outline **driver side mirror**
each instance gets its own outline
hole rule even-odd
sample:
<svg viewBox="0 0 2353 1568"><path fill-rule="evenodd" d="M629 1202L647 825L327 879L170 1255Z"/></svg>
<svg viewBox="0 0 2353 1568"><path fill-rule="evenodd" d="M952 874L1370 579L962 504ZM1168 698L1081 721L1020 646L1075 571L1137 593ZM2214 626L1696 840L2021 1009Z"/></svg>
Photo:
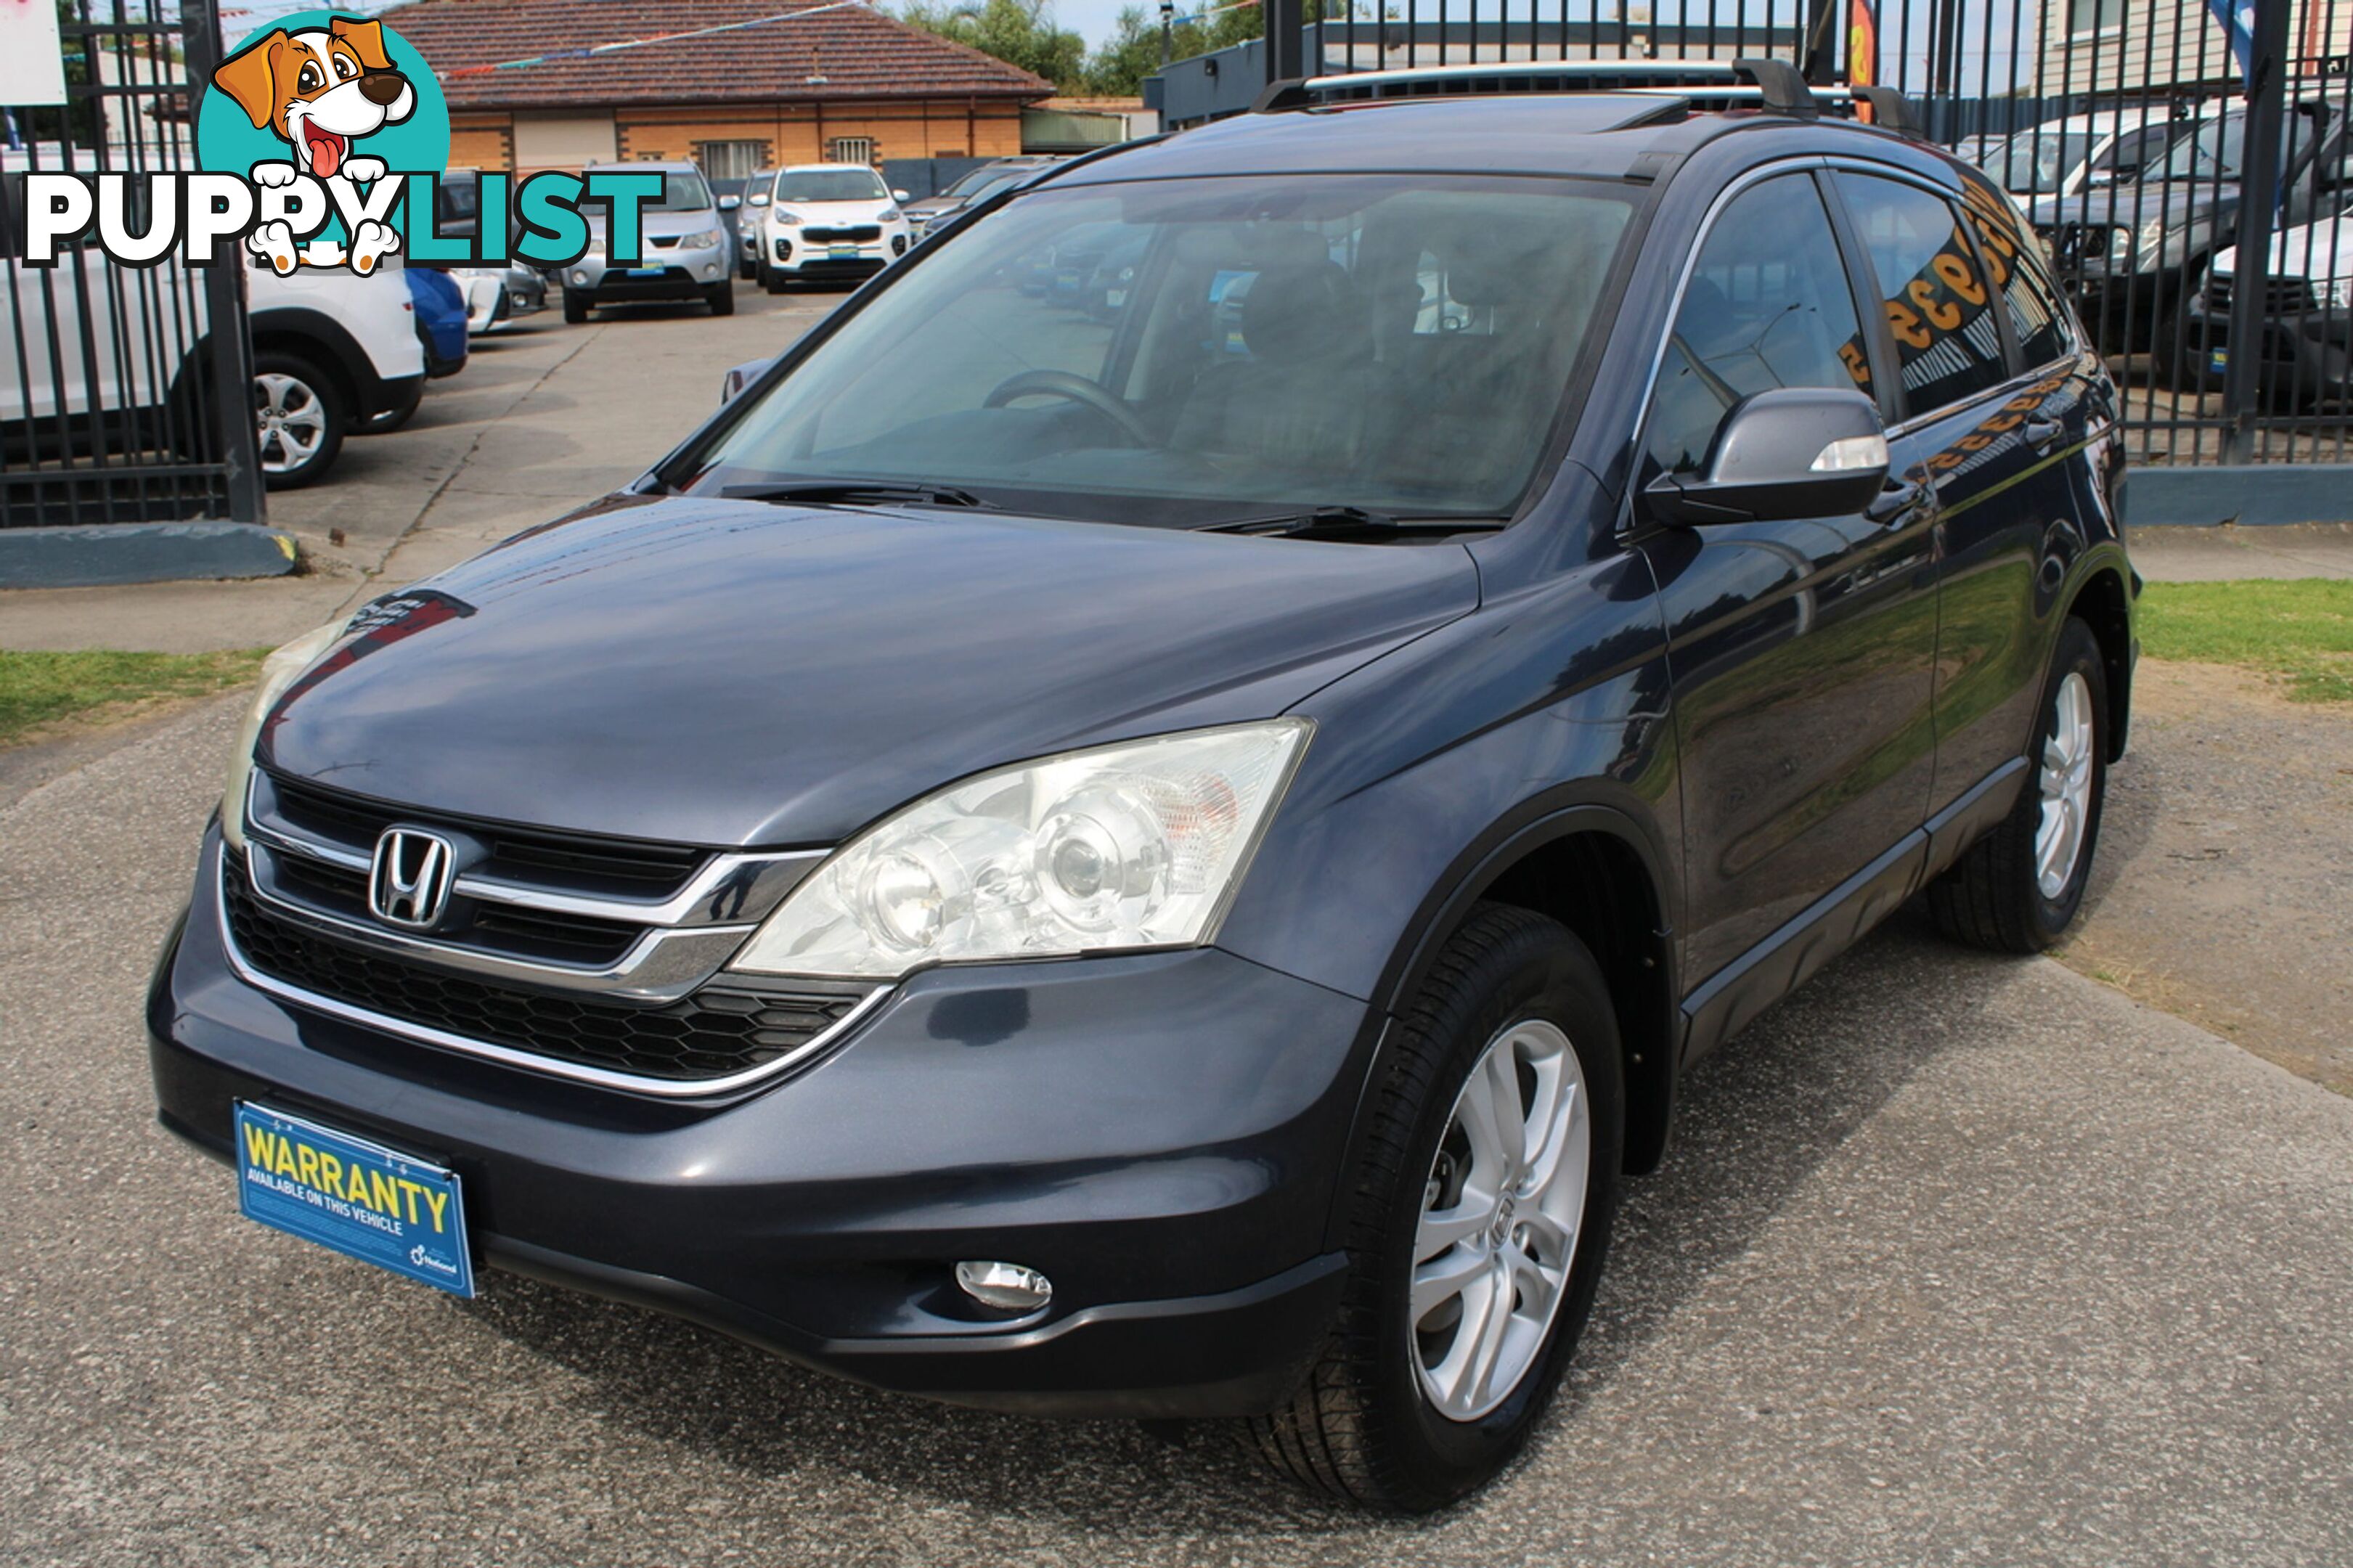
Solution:
<svg viewBox="0 0 2353 1568"><path fill-rule="evenodd" d="M1725 416L1700 471L1662 475L1643 490L1648 516L1661 522L1691 526L1861 514L1883 489L1890 468L1889 450L1877 406L1859 391L1777 387L1745 397Z"/></svg>
<svg viewBox="0 0 2353 1568"><path fill-rule="evenodd" d="M753 206L764 206L770 204L770 194L764 190L750 195L746 199L749 205Z"/></svg>
<svg viewBox="0 0 2353 1568"><path fill-rule="evenodd" d="M740 197L733 194L721 195L718 200L719 209L723 211L735 211L741 205Z"/></svg>

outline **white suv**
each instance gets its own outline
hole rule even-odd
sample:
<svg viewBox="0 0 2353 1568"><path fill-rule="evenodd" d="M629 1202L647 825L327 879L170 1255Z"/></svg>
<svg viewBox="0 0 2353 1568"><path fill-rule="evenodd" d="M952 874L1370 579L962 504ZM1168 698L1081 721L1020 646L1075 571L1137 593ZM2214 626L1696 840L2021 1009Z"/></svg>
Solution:
<svg viewBox="0 0 2353 1568"><path fill-rule="evenodd" d="M84 446L92 428L105 432L102 444L121 450L171 437L175 421L136 417L185 399L205 370L208 327L202 289L189 287L177 258L147 269L126 269L87 243L68 248L54 269L0 265L0 310L21 336L24 374L0 375L0 429L10 448L44 449L64 430ZM409 289L396 254L366 279L340 268L304 268L283 279L262 265L248 273L260 465L269 489L290 489L315 481L331 468L346 435L368 418L406 405L426 376ZM81 322L85 305L96 328L85 370ZM141 286L141 272L164 279L160 286ZM22 162L9 162L0 174L20 173ZM65 365L62 389L54 366Z"/></svg>
<svg viewBox="0 0 2353 1568"><path fill-rule="evenodd" d="M795 280L861 279L879 271L907 251L912 242L912 227L901 206L907 195L888 189L874 170L863 163L793 165L778 172L771 188L771 199L757 219L760 238L756 264L760 281L769 293L782 293Z"/></svg>

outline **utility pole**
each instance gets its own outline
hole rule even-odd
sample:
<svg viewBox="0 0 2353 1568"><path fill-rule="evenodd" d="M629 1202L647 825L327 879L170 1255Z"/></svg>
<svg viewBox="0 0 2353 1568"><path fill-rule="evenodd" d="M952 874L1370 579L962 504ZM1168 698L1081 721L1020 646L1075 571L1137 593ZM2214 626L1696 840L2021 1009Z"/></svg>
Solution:
<svg viewBox="0 0 2353 1568"><path fill-rule="evenodd" d="M1173 25L1175 11L1174 0L1160 0L1160 15L1162 26L1161 39L1161 63L1164 69L1171 63L1173 46Z"/></svg>

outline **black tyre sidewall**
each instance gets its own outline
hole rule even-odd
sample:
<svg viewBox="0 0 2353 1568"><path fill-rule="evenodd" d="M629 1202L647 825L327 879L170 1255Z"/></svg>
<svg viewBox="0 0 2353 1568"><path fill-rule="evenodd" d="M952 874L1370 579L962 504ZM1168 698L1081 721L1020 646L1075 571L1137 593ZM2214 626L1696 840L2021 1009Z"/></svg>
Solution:
<svg viewBox="0 0 2353 1568"><path fill-rule="evenodd" d="M734 302L732 280L723 280L712 286L705 292L706 302L715 316L732 316L734 309Z"/></svg>
<svg viewBox="0 0 2353 1568"><path fill-rule="evenodd" d="M282 471L264 470L265 489L275 491L303 488L324 476L332 468L353 427L353 416L336 383L314 363L297 354L271 350L255 353L253 364L255 378L269 374L285 374L304 384L325 410L327 418L326 433L314 455L299 468Z"/></svg>
<svg viewBox="0 0 2353 1568"><path fill-rule="evenodd" d="M2027 853L2022 857L2025 882L2021 893L2030 902L2029 915L2035 933L2046 944L2058 939L2079 911L2094 864L2105 800L2109 727L2105 669L2096 637L2083 621L2071 617L2063 628L2043 691L2030 761L2030 779L2020 807ZM2070 879L2056 899L2043 896L2034 875L2031 845L2041 809L2040 780L2043 750L2055 730L2055 699L2068 674L2082 673L2090 688L2093 713L2093 766L2084 834Z"/></svg>
<svg viewBox="0 0 2353 1568"><path fill-rule="evenodd" d="M568 324L585 324L594 306L586 297L578 294L567 288L562 291L562 302L563 313Z"/></svg>
<svg viewBox="0 0 2353 1568"><path fill-rule="evenodd" d="M1556 1388L1589 1312L1605 1258L1622 1155L1623 1102L1619 1036L1605 982L1588 953L1567 932L1553 927L1550 941L1514 942L1508 951L1514 961L1481 976L1484 994L1454 1016L1441 1070L1434 1079L1389 1205L1388 1246L1380 1261L1383 1308L1376 1337L1377 1363L1369 1372L1405 1506L1437 1507L1479 1487L1515 1453ZM1454 1423L1430 1406L1412 1366L1408 1298L1425 1182L1461 1087L1484 1047L1505 1025L1529 1018L1550 1020L1568 1036L1585 1078L1592 1128L1587 1202L1572 1270L1542 1357L1503 1405L1475 1423Z"/></svg>

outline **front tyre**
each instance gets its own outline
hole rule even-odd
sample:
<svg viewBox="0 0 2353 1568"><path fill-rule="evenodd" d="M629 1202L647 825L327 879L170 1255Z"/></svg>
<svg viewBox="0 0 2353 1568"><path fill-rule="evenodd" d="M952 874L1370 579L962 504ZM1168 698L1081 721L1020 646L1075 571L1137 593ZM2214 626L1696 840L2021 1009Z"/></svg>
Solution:
<svg viewBox="0 0 2353 1568"><path fill-rule="evenodd" d="M723 317L734 314L735 301L732 281L723 280L712 286L705 290L705 299L713 316Z"/></svg>
<svg viewBox="0 0 2353 1568"><path fill-rule="evenodd" d="M566 287L562 292L562 306L564 319L567 324L582 324L587 322L593 305L589 298Z"/></svg>
<svg viewBox="0 0 2353 1568"><path fill-rule="evenodd" d="M1944 933L1973 946L2031 954L2049 948L2074 920L2089 879L2104 803L2109 734L2105 668L2096 638L2086 623L2071 616L2063 626L2044 690L2029 763L2029 783L2004 823L1973 845L1929 889L1930 907Z"/></svg>
<svg viewBox="0 0 2353 1568"><path fill-rule="evenodd" d="M1591 1307L1617 1199L1624 1111L1620 1040L1607 985L1585 946L1556 921L1514 907L1482 904L1447 944L1387 1047L1369 1108L1369 1131L1345 1209L1351 1264L1339 1315L1300 1389L1274 1414L1246 1423L1246 1439L1269 1462L1306 1484L1359 1504L1420 1512L1448 1504L1493 1479L1518 1452L1551 1399Z"/></svg>

